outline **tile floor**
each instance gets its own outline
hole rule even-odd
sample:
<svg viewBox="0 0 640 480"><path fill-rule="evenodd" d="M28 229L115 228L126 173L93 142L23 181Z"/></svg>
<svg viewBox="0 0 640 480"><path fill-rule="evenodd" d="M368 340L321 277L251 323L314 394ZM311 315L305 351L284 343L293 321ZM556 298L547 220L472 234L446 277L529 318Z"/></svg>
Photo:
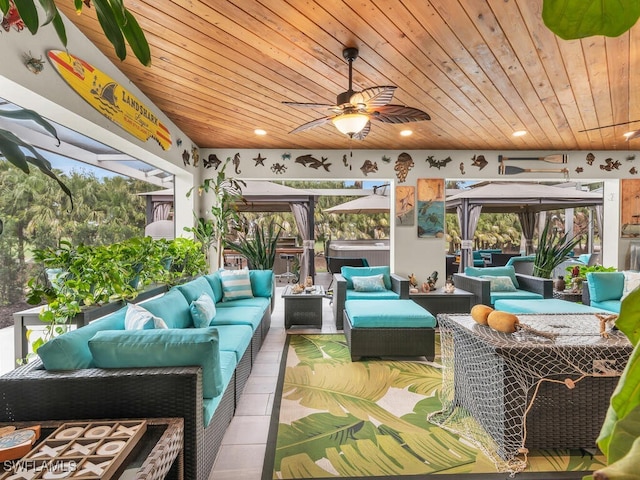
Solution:
<svg viewBox="0 0 640 480"><path fill-rule="evenodd" d="M310 332L317 333L321 330L315 328L293 327L288 330L284 330L284 303L281 298L283 287L280 283L276 290L277 299L273 313L270 331L259 353L241 398L235 415L227 430L210 476L209 480L260 480L277 380L282 355L287 332L293 333ZM329 298L323 301L323 325L321 331L325 333L337 333Z"/></svg>
<svg viewBox="0 0 640 480"><path fill-rule="evenodd" d="M285 284L278 283L276 290L276 302L272 317L271 329L256 360L244 391L234 418L228 428L209 479L222 480L260 480L278 373L287 332L284 328L284 302L281 297ZM14 347L13 326L0 330L0 375L14 369ZM325 333L336 333L336 327L328 297L323 300L323 326L321 331ZM320 329L314 328L293 327L287 331L294 333L307 332L319 333ZM326 275L318 274L315 282L328 286Z"/></svg>

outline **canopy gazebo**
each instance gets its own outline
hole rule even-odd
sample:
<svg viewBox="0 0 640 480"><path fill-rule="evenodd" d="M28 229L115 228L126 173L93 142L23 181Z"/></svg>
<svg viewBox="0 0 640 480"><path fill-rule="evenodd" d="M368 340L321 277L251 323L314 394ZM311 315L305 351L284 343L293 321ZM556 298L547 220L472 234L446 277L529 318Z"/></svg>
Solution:
<svg viewBox="0 0 640 480"><path fill-rule="evenodd" d="M470 244L475 232L480 213L517 213L522 227L523 235L526 241L526 254L532 253L533 247L533 239L538 212L579 207L596 207L596 215L598 226L602 226L602 207L603 201L602 194L580 190L575 185L569 184L562 186L528 182L507 182L490 182L459 192L446 198L446 211L450 213L457 213L460 226L463 243L460 266L461 271L471 263L472 250Z"/></svg>
<svg viewBox="0 0 640 480"><path fill-rule="evenodd" d="M303 252L300 259L300 273L299 278L304 279L308 275L315 276L314 251L315 236L314 219L314 213L317 196L313 192L267 181L252 181L248 180L242 188L243 202L237 204L238 210L242 212L293 212L298 231L303 241Z"/></svg>

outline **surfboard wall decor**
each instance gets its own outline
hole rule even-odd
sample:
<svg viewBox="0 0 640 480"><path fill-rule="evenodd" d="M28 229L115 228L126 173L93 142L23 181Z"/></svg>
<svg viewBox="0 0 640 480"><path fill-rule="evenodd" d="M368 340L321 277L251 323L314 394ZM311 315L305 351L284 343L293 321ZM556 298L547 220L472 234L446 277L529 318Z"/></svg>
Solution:
<svg viewBox="0 0 640 480"><path fill-rule="evenodd" d="M172 144L170 132L148 107L127 90L110 77L87 62L75 56L59 50L50 50L47 54L50 61L57 71L70 87L100 113L140 140L147 141L151 138L157 141L164 150L168 150Z"/></svg>

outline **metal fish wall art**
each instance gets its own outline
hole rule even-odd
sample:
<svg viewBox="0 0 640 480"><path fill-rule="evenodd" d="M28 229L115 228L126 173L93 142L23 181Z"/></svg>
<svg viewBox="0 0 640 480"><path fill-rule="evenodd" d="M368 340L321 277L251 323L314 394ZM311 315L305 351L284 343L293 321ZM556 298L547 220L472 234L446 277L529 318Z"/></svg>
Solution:
<svg viewBox="0 0 640 480"><path fill-rule="evenodd" d="M378 170L377 162L371 162L373 161L366 159L360 169L366 177L369 173L377 172Z"/></svg>
<svg viewBox="0 0 640 480"><path fill-rule="evenodd" d="M487 166L488 162L485 158L484 155L475 155L470 159L472 160L472 164L470 165L474 166L479 167L479 170L481 170Z"/></svg>

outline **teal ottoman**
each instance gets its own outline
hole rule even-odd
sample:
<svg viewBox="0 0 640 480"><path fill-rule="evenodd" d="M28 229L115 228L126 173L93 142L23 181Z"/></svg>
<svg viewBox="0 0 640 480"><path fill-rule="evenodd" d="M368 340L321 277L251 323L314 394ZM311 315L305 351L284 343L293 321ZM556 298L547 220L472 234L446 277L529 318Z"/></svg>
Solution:
<svg viewBox="0 0 640 480"><path fill-rule="evenodd" d="M402 356L425 356L429 361L433 361L435 354L435 333L436 319L432 314L412 300L397 299L372 301L362 300L349 300L345 301L344 318L344 332L353 362L365 357Z"/></svg>
<svg viewBox="0 0 640 480"><path fill-rule="evenodd" d="M504 311L516 314L521 313L556 314L605 313L612 313L601 309L577 303L559 299L549 299L539 300L533 299L531 300L496 300L494 307L498 310Z"/></svg>

